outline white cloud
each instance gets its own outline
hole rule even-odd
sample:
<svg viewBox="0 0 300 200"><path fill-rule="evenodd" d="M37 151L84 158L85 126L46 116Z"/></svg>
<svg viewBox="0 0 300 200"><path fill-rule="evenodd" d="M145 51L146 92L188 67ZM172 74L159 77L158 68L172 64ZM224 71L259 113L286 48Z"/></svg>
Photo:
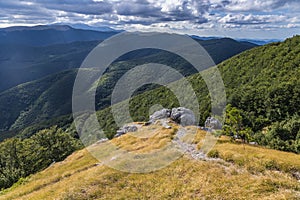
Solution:
<svg viewBox="0 0 300 200"><path fill-rule="evenodd" d="M243 25L260 24L277 23L281 23L286 21L287 17L282 15L265 15L241 14L227 14L227 15L220 19L219 22L227 24L236 24Z"/></svg>

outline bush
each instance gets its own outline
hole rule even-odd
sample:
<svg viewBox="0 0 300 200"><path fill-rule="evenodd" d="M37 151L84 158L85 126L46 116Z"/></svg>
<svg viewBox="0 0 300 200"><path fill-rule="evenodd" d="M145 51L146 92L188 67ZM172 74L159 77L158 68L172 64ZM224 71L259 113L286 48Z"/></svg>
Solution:
<svg viewBox="0 0 300 200"><path fill-rule="evenodd" d="M269 126L267 131L265 135L261 133L256 135L255 139L259 144L268 146L270 148L284 151L288 151L296 153L300 153L300 119L299 115L295 115L289 119L284 120L280 122L276 122Z"/></svg>
<svg viewBox="0 0 300 200"><path fill-rule="evenodd" d="M217 150L212 149L214 150L209 151L207 155L208 157L213 158L219 158L220 154L219 156L219 151Z"/></svg>
<svg viewBox="0 0 300 200"><path fill-rule="evenodd" d="M280 170L280 167L278 163L274 160L269 160L264 163L266 164L264 164L266 169L271 170Z"/></svg>

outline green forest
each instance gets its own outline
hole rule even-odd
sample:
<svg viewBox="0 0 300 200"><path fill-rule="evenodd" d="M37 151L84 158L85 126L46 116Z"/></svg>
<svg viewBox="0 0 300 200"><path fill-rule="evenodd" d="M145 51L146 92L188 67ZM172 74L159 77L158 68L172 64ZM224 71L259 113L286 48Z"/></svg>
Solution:
<svg viewBox="0 0 300 200"><path fill-rule="evenodd" d="M239 132L239 135L245 135L248 141L254 141L261 145L276 149L300 153L299 145L300 131L299 117L300 105L300 36L296 36L281 43L274 43L249 50L223 62L217 66L221 73L225 85L228 105L226 111L227 119L225 120L224 129L228 126L233 126L232 121L236 121L235 123L239 128L230 131L224 130L224 134L231 134ZM143 121L149 117L148 109L153 105L159 104L167 108L179 106L178 102L174 95L166 87L161 87L141 94L131 99L130 109L133 119L137 121ZM211 105L208 90L200 74L196 74L187 78L192 85L200 103L200 125L203 125L205 120L210 114ZM99 123L104 127L108 137L112 137L116 128L109 108L98 112Z"/></svg>

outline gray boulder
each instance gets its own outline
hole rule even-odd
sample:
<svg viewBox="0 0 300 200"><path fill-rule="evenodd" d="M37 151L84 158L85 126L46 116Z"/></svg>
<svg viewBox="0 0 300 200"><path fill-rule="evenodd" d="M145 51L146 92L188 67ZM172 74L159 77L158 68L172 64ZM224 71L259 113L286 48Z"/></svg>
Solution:
<svg viewBox="0 0 300 200"><path fill-rule="evenodd" d="M196 119L194 114L192 110L183 107L179 107L177 108L173 108L171 112L171 116L170 116L172 120L173 120L177 123L183 126L195 125L196 123Z"/></svg>
<svg viewBox="0 0 300 200"><path fill-rule="evenodd" d="M158 120L161 119L165 119L170 117L171 115L171 110L169 109L163 109L155 112L151 115L148 123L153 123Z"/></svg>
<svg viewBox="0 0 300 200"><path fill-rule="evenodd" d="M136 132L138 130L137 126L133 125L126 125L121 128L122 129L117 130L117 132L114 137L118 137L125 134L129 132Z"/></svg>
<svg viewBox="0 0 300 200"><path fill-rule="evenodd" d="M222 125L220 121L217 119L213 117L208 117L205 122L205 128L218 129L222 129Z"/></svg>
<svg viewBox="0 0 300 200"><path fill-rule="evenodd" d="M122 128L126 130L126 134L128 132L136 132L138 130L137 126L133 125L127 125Z"/></svg>

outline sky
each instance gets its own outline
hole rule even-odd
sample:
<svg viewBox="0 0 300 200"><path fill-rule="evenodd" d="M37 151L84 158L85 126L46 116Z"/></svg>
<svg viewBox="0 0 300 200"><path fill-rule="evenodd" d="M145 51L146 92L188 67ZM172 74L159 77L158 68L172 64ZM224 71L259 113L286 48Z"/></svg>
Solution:
<svg viewBox="0 0 300 200"><path fill-rule="evenodd" d="M239 38L268 39L283 39L300 33L300 0L163 0L56 0L0 0L0 27L18 26L22 25L29 26L59 23L82 23L94 26L108 26L112 28L130 31L153 31L174 32L193 35L204 36L217 36Z"/></svg>

